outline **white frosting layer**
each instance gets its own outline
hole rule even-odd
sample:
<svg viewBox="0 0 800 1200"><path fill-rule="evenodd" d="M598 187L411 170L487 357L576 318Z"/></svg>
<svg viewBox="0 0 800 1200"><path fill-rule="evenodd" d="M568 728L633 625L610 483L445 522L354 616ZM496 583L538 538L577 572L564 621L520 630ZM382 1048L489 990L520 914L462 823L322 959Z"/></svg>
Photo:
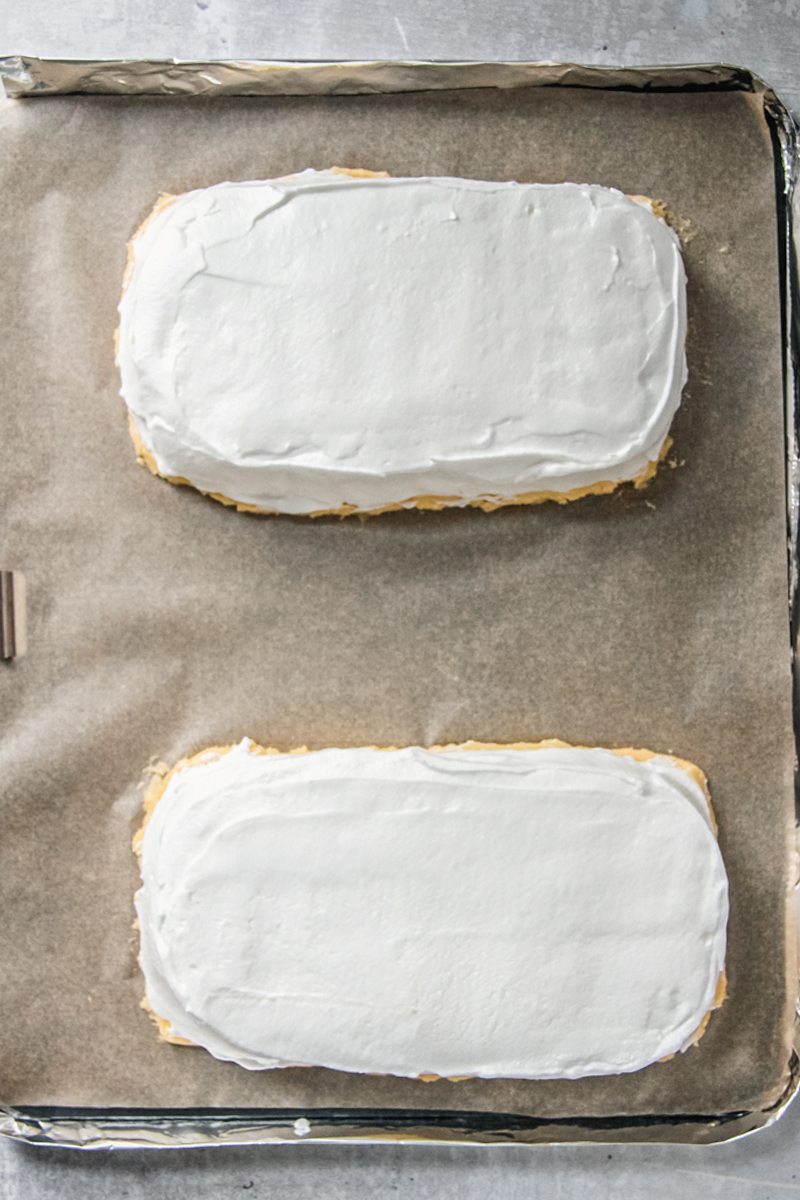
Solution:
<svg viewBox="0 0 800 1200"><path fill-rule="evenodd" d="M146 828L142 849L143 885L135 900L141 929L141 960L150 1004L175 1033L251 1070L306 1063L356 1072L558 1078L634 1071L688 1046L712 1003L726 954L727 877L700 785L665 756L642 762L601 749L467 750L327 750L301 755L257 755L247 742L173 775Z"/></svg>
<svg viewBox="0 0 800 1200"><path fill-rule="evenodd" d="M633 479L659 456L685 382L685 277L677 237L647 206L601 186L524 184L441 178L359 179L313 169L283 180L221 184L182 195L150 221L133 243L133 270L120 305L120 389L160 473L259 508L301 514L350 504L369 509L424 495L450 496L456 504Z"/></svg>

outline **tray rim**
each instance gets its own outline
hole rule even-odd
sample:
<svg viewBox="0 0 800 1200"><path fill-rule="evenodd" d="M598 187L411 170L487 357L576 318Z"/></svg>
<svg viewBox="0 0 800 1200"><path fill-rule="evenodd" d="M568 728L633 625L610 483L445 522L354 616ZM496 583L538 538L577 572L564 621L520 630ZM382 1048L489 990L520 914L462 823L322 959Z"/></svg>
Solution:
<svg viewBox="0 0 800 1200"><path fill-rule="evenodd" d="M225 60L52 58L15 54L0 57L0 80L8 102L61 95L216 96L363 94L465 88L558 86L634 91L742 91L761 97L773 144L776 191L776 230L779 239L785 416L787 521L787 577L792 647L792 676L795 741L800 758L800 598L798 586L800 547L800 277L797 232L800 227L800 191L797 187L800 130L794 115L765 80L747 68L728 63L660 64L625 67L528 60ZM166 1109L18 1106L0 1105L0 1135L31 1144L87 1149L349 1142L479 1145L670 1143L707 1144L736 1139L773 1124L800 1090L800 1021L798 1017L783 1094L765 1108L716 1114L546 1118L465 1110L319 1108L291 1109ZM800 815L800 770L795 771L795 797Z"/></svg>

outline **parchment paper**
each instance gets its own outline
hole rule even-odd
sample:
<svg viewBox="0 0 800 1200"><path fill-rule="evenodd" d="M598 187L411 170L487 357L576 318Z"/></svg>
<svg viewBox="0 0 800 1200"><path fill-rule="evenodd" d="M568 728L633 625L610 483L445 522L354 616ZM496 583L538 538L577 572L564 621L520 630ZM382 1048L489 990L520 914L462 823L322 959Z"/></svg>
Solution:
<svg viewBox="0 0 800 1200"><path fill-rule="evenodd" d="M2 440L2 566L26 572L29 592L29 656L0 671L0 779L3 838L0 1021L0 1100L11 1104L158 1107L395 1107L557 1115L714 1114L753 1108L779 1096L786 1081L795 975L788 935L793 753L787 604L781 340L773 159L760 99L737 93L636 94L541 88L379 96L222 99L64 97L8 104L0 113ZM154 756L167 760L244 735L281 747L546 738L672 751L700 763L710 779L731 886L727 1000L696 1049L630 1076L567 1082L417 1082L301 1069L251 1074L196 1050L162 1045L142 1009L131 899L139 879L128 844L139 817L141 768ZM152 478L134 463L113 363L112 340L126 241L159 193L333 164L413 173L603 183L664 200L683 235L690 284L689 385L674 427L674 457L647 490L536 508L391 515L363 522L248 517Z"/></svg>

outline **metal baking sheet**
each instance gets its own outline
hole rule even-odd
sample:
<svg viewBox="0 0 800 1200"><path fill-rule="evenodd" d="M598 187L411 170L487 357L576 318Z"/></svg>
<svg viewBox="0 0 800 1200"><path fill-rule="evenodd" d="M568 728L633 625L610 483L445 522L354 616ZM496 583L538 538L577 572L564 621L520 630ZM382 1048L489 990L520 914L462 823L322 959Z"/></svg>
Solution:
<svg viewBox="0 0 800 1200"><path fill-rule="evenodd" d="M792 119L769 88L745 70L721 65L610 70L559 64L51 62L18 56L0 63L11 101L3 111L2 251L13 286L3 294L9 384L2 399L4 556L29 578L29 655L0 672L2 802L11 869L4 876L6 925L0 955L7 982L0 1004L3 1132L29 1140L88 1146L360 1138L493 1142L601 1140L718 1141L772 1121L794 1090L797 1060L792 1045L796 973L789 889L793 764L787 560L796 563L795 345L792 214L796 138ZM137 1003L142 989L129 922L136 873L127 845L139 811L138 771L152 755L167 759L245 733L278 746L561 737L578 742L645 745L695 758L709 773L732 885L728 1001L695 1051L631 1076L586 1081L425 1083L306 1070L246 1074L197 1051L159 1045ZM578 178L651 194L666 203L684 243L690 285L689 384L675 427L674 458L646 492L500 513L397 514L365 523L242 517L135 469L109 348L127 239L159 192L330 164L547 181Z"/></svg>

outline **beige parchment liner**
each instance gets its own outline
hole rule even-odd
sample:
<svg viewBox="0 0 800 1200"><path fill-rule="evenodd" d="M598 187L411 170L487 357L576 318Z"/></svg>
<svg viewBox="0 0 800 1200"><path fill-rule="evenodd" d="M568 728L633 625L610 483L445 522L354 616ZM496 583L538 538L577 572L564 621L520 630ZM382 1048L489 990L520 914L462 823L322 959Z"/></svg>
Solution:
<svg viewBox="0 0 800 1200"><path fill-rule="evenodd" d="M0 490L4 564L26 571L29 583L29 655L0 673L0 766L5 871L0 874L0 1099L10 1104L159 1107L384 1107L559 1115L712 1114L757 1107L778 1097L785 1083L794 990L788 919L793 760L787 610L779 287L772 150L758 99L738 93L632 94L558 88L355 96L195 100L62 97L7 105L0 115L0 244L7 282L0 298L4 361ZM708 774L731 886L727 999L696 1048L633 1075L572 1081L412 1081L305 1069L250 1073L194 1050L159 1043L143 1010L131 904L138 877L129 841L141 815L140 767L152 756L168 761L245 734L273 747L561 739L582 744L641 745L699 762ZM157 485L133 460L113 361L112 338L126 243L160 191L178 192L224 180L267 177L333 162L389 171L539 181L585 180L659 197L678 223L689 276L689 381L668 461L644 491L496 512L397 513L375 521L271 519L237 514L189 490Z"/></svg>

